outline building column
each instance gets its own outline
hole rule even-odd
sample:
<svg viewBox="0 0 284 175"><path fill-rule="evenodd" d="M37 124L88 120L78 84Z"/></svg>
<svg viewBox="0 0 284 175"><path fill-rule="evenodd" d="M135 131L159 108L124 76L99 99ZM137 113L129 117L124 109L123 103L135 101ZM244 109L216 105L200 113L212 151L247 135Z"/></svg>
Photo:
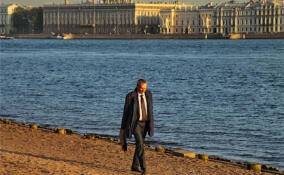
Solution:
<svg viewBox="0 0 284 175"><path fill-rule="evenodd" d="M263 8L261 8L260 15L260 26L259 24L260 28L260 32L263 33L264 32L263 27L264 26L263 23L263 15L264 11L263 13Z"/></svg>
<svg viewBox="0 0 284 175"><path fill-rule="evenodd" d="M276 32L276 25L275 27L276 21L275 14L274 12L273 19L272 24L273 22L272 26L273 24L273 32ZM274 11L275 12L275 8Z"/></svg>
<svg viewBox="0 0 284 175"><path fill-rule="evenodd" d="M236 7L235 12L234 14L235 16L234 20L235 19L234 23L235 21L235 28L234 33L238 33L238 10Z"/></svg>
<svg viewBox="0 0 284 175"><path fill-rule="evenodd" d="M219 18L219 9L217 9L216 14L216 33L220 33L219 28L219 23L220 25Z"/></svg>
<svg viewBox="0 0 284 175"><path fill-rule="evenodd" d="M220 16L220 33L224 33L223 28L223 10L221 7Z"/></svg>
<svg viewBox="0 0 284 175"><path fill-rule="evenodd" d="M282 32L280 30L281 22L280 24L281 14L281 8L278 7L278 11L277 15L278 13L277 18L277 32ZM284 20L283 18L282 20Z"/></svg>

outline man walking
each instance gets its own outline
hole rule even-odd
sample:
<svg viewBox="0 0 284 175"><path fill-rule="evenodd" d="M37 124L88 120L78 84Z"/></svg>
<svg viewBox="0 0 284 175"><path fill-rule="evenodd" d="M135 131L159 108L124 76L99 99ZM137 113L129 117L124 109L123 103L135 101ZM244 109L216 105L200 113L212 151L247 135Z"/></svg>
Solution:
<svg viewBox="0 0 284 175"><path fill-rule="evenodd" d="M136 147L132 165L131 170L141 172L145 175L146 173L145 153L144 150L144 140L147 133L151 138L154 134L154 121L153 112L152 97L152 93L147 90L147 81L143 79L139 79L135 90L127 94L125 101L123 116L121 126L120 134L126 136L127 138L131 138L133 133L134 137L135 135ZM141 169L142 170L138 169L140 164ZM125 146L122 147L125 149Z"/></svg>

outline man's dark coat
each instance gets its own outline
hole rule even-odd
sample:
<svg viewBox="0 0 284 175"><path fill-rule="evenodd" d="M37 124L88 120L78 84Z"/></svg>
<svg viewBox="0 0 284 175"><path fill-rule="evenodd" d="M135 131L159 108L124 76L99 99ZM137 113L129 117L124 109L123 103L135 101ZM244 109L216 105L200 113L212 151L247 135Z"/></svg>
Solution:
<svg viewBox="0 0 284 175"><path fill-rule="evenodd" d="M129 138L131 138L133 133L136 126L137 121L139 117L138 113L139 115L138 92L136 88L135 90L127 94L125 101L123 116L121 125L121 129L124 129L126 133L126 137ZM151 92L147 90L145 93L145 95L147 103L147 114L146 129L146 133L148 133L148 135L152 137L154 134L154 122L153 111L152 98L152 94Z"/></svg>

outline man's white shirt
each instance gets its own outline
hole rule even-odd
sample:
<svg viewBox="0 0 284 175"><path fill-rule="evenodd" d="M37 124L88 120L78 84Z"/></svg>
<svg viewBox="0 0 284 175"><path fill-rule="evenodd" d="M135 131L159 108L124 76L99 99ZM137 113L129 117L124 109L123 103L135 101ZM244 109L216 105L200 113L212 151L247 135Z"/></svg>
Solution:
<svg viewBox="0 0 284 175"><path fill-rule="evenodd" d="M140 96L143 95L143 97L145 104L144 102L146 111L147 112L147 101L145 95L145 93L141 94L138 92L138 97L139 111L139 121L142 121L142 116L144 115L142 115L141 100ZM147 113L146 114L147 117Z"/></svg>

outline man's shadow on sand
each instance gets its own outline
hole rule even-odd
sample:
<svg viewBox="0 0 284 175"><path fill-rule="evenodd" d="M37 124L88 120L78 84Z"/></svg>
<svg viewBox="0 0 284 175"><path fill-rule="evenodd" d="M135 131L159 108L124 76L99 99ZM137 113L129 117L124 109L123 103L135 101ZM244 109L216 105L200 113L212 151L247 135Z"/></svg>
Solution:
<svg viewBox="0 0 284 175"><path fill-rule="evenodd" d="M91 168L93 167L98 168L102 168L108 170L112 170L110 171L117 172L118 174L121 173L126 173L129 171L123 170L115 169L111 167L100 165L96 165L95 163L91 163L81 162L74 160L68 160L59 158L49 157L42 155L36 155L29 153L24 153L15 151L11 151L2 149L0 149L0 152L4 152L9 153L21 155L35 157L35 158L39 158L47 160L57 161L61 161L69 163L76 163L81 165L90 167Z"/></svg>

